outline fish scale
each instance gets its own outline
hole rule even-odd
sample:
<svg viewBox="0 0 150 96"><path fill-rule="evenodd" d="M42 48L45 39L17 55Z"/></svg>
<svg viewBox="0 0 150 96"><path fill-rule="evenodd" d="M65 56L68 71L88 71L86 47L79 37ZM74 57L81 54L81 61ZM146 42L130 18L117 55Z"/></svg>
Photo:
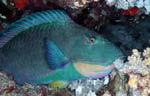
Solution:
<svg viewBox="0 0 150 96"><path fill-rule="evenodd" d="M60 10L49 10L41 12L34 13L19 20L15 22L2 31L0 35L0 68L6 72L13 75L15 80L19 84L24 84L25 82L33 84L44 84L57 81L67 82L78 79L93 78L98 78L103 77L107 75L111 72L114 67L112 62L119 57L122 56L122 52L118 48L112 44L95 32L88 29L73 22L64 11ZM91 39L94 39L94 41L90 42Z"/></svg>

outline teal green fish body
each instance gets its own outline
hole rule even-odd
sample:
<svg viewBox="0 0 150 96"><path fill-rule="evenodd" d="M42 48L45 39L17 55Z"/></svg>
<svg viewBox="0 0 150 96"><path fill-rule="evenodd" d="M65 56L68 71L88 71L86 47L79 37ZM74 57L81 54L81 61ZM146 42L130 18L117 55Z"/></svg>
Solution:
<svg viewBox="0 0 150 96"><path fill-rule="evenodd" d="M103 38L95 32L81 26L75 23L68 17L64 11L56 10L49 10L46 11L35 13L25 17L12 24L7 28L1 32L0 37L0 68L6 72L14 75L14 79L20 84L26 83L37 84L45 84L56 81L62 81L66 82L79 79L92 78L99 78L107 75L111 72L114 67L113 62L116 59L120 56L122 56L122 54L118 48Z"/></svg>

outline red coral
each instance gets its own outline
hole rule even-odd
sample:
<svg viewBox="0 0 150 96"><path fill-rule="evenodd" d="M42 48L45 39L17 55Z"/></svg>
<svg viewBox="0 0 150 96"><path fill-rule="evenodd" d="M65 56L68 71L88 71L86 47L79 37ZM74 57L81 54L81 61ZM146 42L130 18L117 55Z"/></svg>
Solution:
<svg viewBox="0 0 150 96"><path fill-rule="evenodd" d="M121 14L133 16L137 14L139 10L139 8L135 7L133 7L126 10L122 9L120 11Z"/></svg>
<svg viewBox="0 0 150 96"><path fill-rule="evenodd" d="M28 2L28 0L13 0L16 8L20 9L24 9L26 5Z"/></svg>

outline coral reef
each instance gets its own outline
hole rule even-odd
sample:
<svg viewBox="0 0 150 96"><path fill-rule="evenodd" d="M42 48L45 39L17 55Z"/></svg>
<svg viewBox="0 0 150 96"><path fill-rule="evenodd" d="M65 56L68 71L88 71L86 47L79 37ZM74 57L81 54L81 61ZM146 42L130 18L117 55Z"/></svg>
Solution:
<svg viewBox="0 0 150 96"><path fill-rule="evenodd" d="M6 76L6 74L2 72L0 72L0 96L75 96L74 92L72 91L67 90L69 89L52 89L45 85L34 86L29 84L26 84L22 86L17 85L10 77Z"/></svg>
<svg viewBox="0 0 150 96"><path fill-rule="evenodd" d="M129 78L128 84L130 88L130 90L132 93L130 94L134 94L132 95L134 96L138 96L137 95L135 95L134 95L136 92L139 92L140 95L138 95L139 96L149 96L150 94L150 89L149 91L150 87L150 75L142 76L139 74L131 73L129 74L130 80Z"/></svg>
<svg viewBox="0 0 150 96"><path fill-rule="evenodd" d="M144 76L146 75L150 75L150 61L149 63L150 55L150 48L146 48L143 52L144 53L139 52L137 49L133 49L132 52L133 52L131 56L128 56L128 62L124 62L123 60L119 59L114 62L114 63L116 67L119 72L128 73L132 73L132 72L140 74Z"/></svg>
<svg viewBox="0 0 150 96"><path fill-rule="evenodd" d="M66 9L66 8L70 7L71 8L82 8L87 6L89 2L90 3L93 2L97 2L100 0L48 0L49 2L57 4L62 7Z"/></svg>
<svg viewBox="0 0 150 96"><path fill-rule="evenodd" d="M129 79L130 78L128 82L128 84L131 89L131 91L132 89L134 93L134 91L138 91L140 92L140 96L149 96L150 94L150 89L149 91L150 87L150 61L149 63L150 57L150 48L146 48L143 52L144 53L138 52L139 51L135 49L134 48L133 53L132 55L128 57L129 64L128 68L125 68L125 73L126 71L129 75Z"/></svg>
<svg viewBox="0 0 150 96"><path fill-rule="evenodd" d="M96 92L102 88L105 84L104 82L108 79L104 80L103 79L101 80L98 79L94 80L89 79L87 80L78 80L73 82L69 84L69 88L72 90L75 90L76 96L96 96Z"/></svg>
<svg viewBox="0 0 150 96"><path fill-rule="evenodd" d="M150 5L150 0L106 0L106 4L110 6L114 6L113 5L117 8L120 9L129 9L129 8L137 6L139 8L145 8L144 12L146 13L144 14L150 14L150 7L149 3Z"/></svg>
<svg viewBox="0 0 150 96"><path fill-rule="evenodd" d="M52 89L45 85L35 86L28 84L21 86L18 85L13 81L11 76L9 76L2 72L0 72L0 95L3 96L85 96L115 96L113 95L120 96L150 96L150 48L145 47L149 47L150 43L149 41L150 35L149 30L150 26L149 22L150 18L149 16L150 12L150 0L26 0L29 2L24 5L16 5L17 3L14 4L13 0L0 0L0 30L4 29L8 25L12 22L16 21L16 20L34 12L43 10L52 9L62 9L66 10L73 20L78 23L91 29L97 31L107 39L115 44L124 52L126 56L130 55L126 62L122 59L118 59L114 62L116 69L109 75L109 79L104 80L104 78L95 80L78 80L70 83L67 89ZM146 48L143 52L138 52L144 50L142 49Z"/></svg>
<svg viewBox="0 0 150 96"><path fill-rule="evenodd" d="M110 91L107 91L101 96L110 96L112 95L108 92Z"/></svg>
<svg viewBox="0 0 150 96"><path fill-rule="evenodd" d="M128 59L129 63L128 61L129 65L128 64L129 67L124 69L127 71L131 71L131 70L136 73L139 73L143 75L150 75L150 60L149 62L150 58L150 48L146 48L142 54L139 52L137 52L139 51L135 49L134 48L133 53L132 55L128 57Z"/></svg>
<svg viewBox="0 0 150 96"><path fill-rule="evenodd" d="M130 92L128 93L132 96L149 96L150 94L150 90L149 92L150 86L150 66L149 62L150 54L150 48L146 48L142 53L137 50L138 49L133 49L132 52L133 52L131 56L128 56L128 62L123 62L123 60L117 60L113 63L116 65L116 68L119 72L119 74L127 74L129 77L128 83L129 89ZM125 75L120 75L123 76Z"/></svg>

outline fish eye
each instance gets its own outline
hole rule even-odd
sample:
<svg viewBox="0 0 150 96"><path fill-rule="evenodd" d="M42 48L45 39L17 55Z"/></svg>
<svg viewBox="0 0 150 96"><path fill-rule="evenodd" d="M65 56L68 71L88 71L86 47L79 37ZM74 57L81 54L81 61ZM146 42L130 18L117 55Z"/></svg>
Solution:
<svg viewBox="0 0 150 96"><path fill-rule="evenodd" d="M88 42L91 44L96 44L97 41L95 36L90 36Z"/></svg>
<svg viewBox="0 0 150 96"><path fill-rule="evenodd" d="M97 42L96 37L92 35L86 34L85 39L86 40L85 44L95 44Z"/></svg>
<svg viewBox="0 0 150 96"><path fill-rule="evenodd" d="M95 38L93 36L89 38L89 42L92 43L96 42L95 41Z"/></svg>

